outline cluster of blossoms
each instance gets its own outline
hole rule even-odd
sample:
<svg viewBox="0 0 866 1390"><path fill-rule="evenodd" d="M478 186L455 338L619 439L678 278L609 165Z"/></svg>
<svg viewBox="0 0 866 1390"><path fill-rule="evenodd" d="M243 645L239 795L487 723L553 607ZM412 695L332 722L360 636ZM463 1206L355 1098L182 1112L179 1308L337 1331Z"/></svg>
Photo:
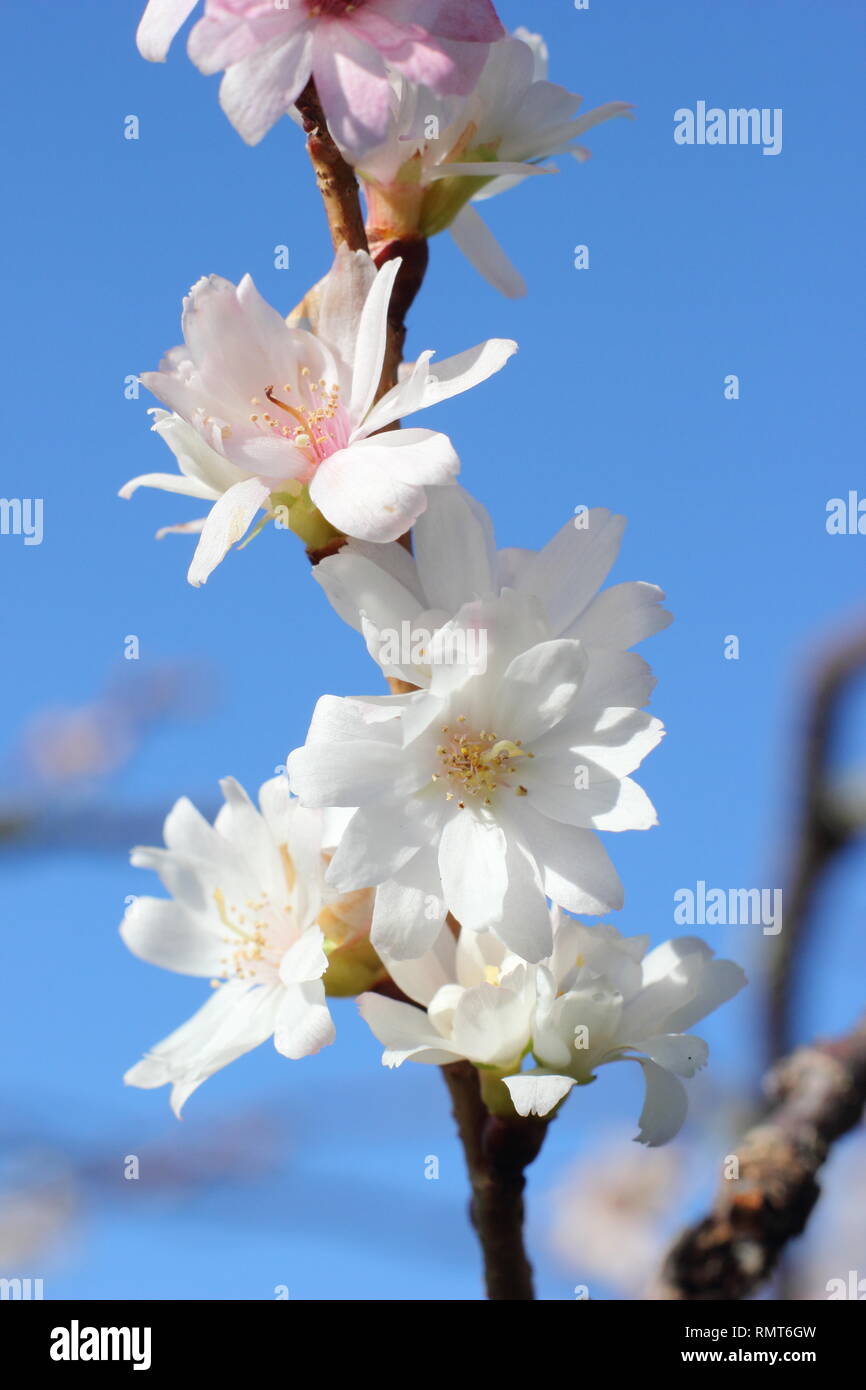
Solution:
<svg viewBox="0 0 866 1390"><path fill-rule="evenodd" d="M655 680L633 647L669 624L658 587L637 581L602 587L617 557L625 520L602 508L580 509L540 551L497 549L490 515L456 481L460 461L450 438L435 429L388 427L483 382L505 366L517 344L495 338L436 364L426 350L383 392L391 300L402 262L343 247L299 315L285 319L262 299L248 275L236 286L214 275L198 281L183 305L183 340L143 382L162 404L152 426L174 453L180 472L134 477L121 493L150 486L209 502L207 516L165 529L200 533L188 579L199 586L252 527L280 517L318 560L313 573L336 613L361 635L394 693L321 698L285 775L264 784L257 808L233 779L222 782L225 804L212 827L184 800L167 817L164 849L136 849L133 864L156 870L171 897L136 899L121 928L128 947L154 964L210 980L213 995L199 1012L127 1073L127 1082L147 1088L170 1084L175 1111L205 1078L271 1036L280 1054L300 1059L334 1040L328 996L360 996L361 1013L385 1048L384 1063L468 1061L478 1067L489 1110L514 1116L549 1115L607 1061L637 1060L647 1085L638 1138L655 1146L673 1137L686 1115L683 1079L705 1064L707 1047L690 1028L744 985L741 969L688 937L648 950L648 937L624 938L612 925L577 922L622 908L625 892L601 836L654 826L655 808L632 775L664 735L660 721L646 711ZM451 228L466 251L509 293L517 282L468 205L539 171L539 160L573 145L583 130L626 109L619 103L576 117L578 98L547 81L544 44L525 32L505 37L488 0L285 0L209 0L189 39L190 56L205 73L224 70L221 103L246 140L258 140L313 79L331 129L367 187L372 245ZM150 0L138 34L144 56L161 59L195 0Z"/></svg>

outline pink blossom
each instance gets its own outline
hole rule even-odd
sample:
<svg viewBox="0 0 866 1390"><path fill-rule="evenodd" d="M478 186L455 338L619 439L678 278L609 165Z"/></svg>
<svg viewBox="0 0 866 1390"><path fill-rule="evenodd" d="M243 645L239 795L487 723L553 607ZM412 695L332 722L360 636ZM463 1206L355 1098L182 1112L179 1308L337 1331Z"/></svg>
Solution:
<svg viewBox="0 0 866 1390"><path fill-rule="evenodd" d="M332 134L347 151L358 153L380 142L385 136L391 103L388 67L440 94L467 94L480 74L490 44L504 33L490 0L206 0L204 16L190 32L189 56L205 75L225 70L219 96L224 110L245 141L255 145L293 104L312 75ZM196 0L149 0L136 37L143 57L162 62L178 30L195 8Z"/></svg>
<svg viewBox="0 0 866 1390"><path fill-rule="evenodd" d="M141 381L169 410L158 412L154 426L177 457L180 474L152 473L132 479L120 492L126 498L143 485L210 501L208 517L169 528L201 533L188 578L196 586L203 583L231 546L243 538L256 515L303 493L335 530L371 542L390 542L408 530L426 506L426 487L450 484L460 464L449 438L436 431L412 427L379 433L395 421L469 389L499 371L517 347L511 340L493 339L430 366L431 352L426 350L398 384L375 401L386 350L388 305L400 261L390 261L378 273L368 253L342 247L320 289L316 331L290 326L259 294L248 275L236 286L216 275L200 279L185 300L182 323L185 342L165 356L158 371L141 374Z"/></svg>

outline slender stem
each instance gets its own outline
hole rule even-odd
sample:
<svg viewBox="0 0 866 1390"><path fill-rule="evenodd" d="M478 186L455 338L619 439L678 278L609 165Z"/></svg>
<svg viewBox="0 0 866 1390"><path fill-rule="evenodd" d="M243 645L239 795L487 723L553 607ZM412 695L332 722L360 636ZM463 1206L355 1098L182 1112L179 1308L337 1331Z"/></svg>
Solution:
<svg viewBox="0 0 866 1390"><path fill-rule="evenodd" d="M470 1216L482 1249L487 1297L491 1300L531 1300L535 1298L531 1265L526 1254L523 1236L525 1169L539 1153L547 1130L547 1121L538 1119L503 1118L489 1114L481 1096L478 1072L469 1062L457 1062L441 1068L452 1099L453 1111L464 1152L472 1190Z"/></svg>
<svg viewBox="0 0 866 1390"><path fill-rule="evenodd" d="M352 250L367 250L368 246L357 181L353 169L344 158L328 130L314 82L311 78L296 102L308 138L307 147L323 202L334 249L345 243Z"/></svg>
<svg viewBox="0 0 866 1390"><path fill-rule="evenodd" d="M307 147L322 198L334 249L346 244L352 251L369 249L357 177L330 134L312 77L295 103L308 138ZM388 332L385 357L376 399L380 399L397 383L399 366L402 361L406 335L406 317L424 279L429 259L427 240L419 236L407 236L376 243L375 262L380 267L388 260L400 258L402 263L393 288L388 311ZM315 564L340 548L345 541L340 537L319 549L307 550L311 563ZM412 549L408 534L400 538L407 549ZM401 422L395 421L384 430L398 429Z"/></svg>
<svg viewBox="0 0 866 1390"><path fill-rule="evenodd" d="M548 1123L538 1119L502 1118L489 1114L481 1096L478 1072L469 1062L458 1062L442 1068L451 1096L472 1188L471 1218L478 1235L484 1260L487 1295L492 1300L533 1300L532 1273L523 1242L525 1168L539 1154ZM312 78L296 102L306 132L308 151L324 206L334 249L346 244L350 250L369 250L357 179L329 132ZM429 257L427 240L415 234L377 241L374 251L377 267L399 257L401 262L389 305L386 352L377 400L396 384L406 338L406 317L425 277ZM318 551L307 551L313 565L341 546L342 536ZM404 682L392 682L392 689L412 689ZM385 982L377 987L384 993L393 993ZM408 535L400 540L410 549ZM399 421L385 428L400 428Z"/></svg>

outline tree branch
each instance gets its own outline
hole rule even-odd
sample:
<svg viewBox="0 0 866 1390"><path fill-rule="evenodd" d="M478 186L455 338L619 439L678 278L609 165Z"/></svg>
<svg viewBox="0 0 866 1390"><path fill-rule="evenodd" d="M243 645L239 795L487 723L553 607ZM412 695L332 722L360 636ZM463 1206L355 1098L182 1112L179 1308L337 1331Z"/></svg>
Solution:
<svg viewBox="0 0 866 1390"><path fill-rule="evenodd" d="M489 1114L482 1098L478 1070L468 1062L457 1062L440 1068L452 1098L453 1112L464 1151L472 1190L470 1216L482 1249L487 1297L491 1300L534 1300L532 1270L525 1251L523 1236L525 1169L536 1157L546 1135L548 1120L532 1118L505 1118Z"/></svg>
<svg viewBox="0 0 866 1390"><path fill-rule="evenodd" d="M772 1272L788 1242L801 1234L821 1192L817 1178L833 1143L859 1123L866 1105L866 1017L845 1038L798 1049L769 1072L765 1085L773 1107L765 1120L747 1134L736 1152L738 1177L723 1180L711 1213L680 1236L666 1258L659 1298L679 1300L738 1300L747 1297Z"/></svg>
<svg viewBox="0 0 866 1390"><path fill-rule="evenodd" d="M795 840L783 895L783 928L775 942L770 968L767 1026L767 1063L787 1054L793 1045L791 1018L797 961L807 939L808 929L818 887L829 865L863 829L834 795L830 778L830 761L843 700L852 682L863 673L866 663L866 632L861 631L827 656L814 675L803 733L800 802Z"/></svg>

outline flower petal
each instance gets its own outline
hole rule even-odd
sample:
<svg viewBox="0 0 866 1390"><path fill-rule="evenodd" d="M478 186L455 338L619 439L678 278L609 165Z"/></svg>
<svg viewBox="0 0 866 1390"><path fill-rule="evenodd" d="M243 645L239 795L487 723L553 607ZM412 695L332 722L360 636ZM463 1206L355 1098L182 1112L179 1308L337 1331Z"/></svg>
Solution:
<svg viewBox="0 0 866 1390"><path fill-rule="evenodd" d="M190 583L197 587L204 583L232 546L243 537L256 514L266 504L270 490L259 478L253 477L231 487L213 506L203 529L187 576Z"/></svg>
<svg viewBox="0 0 866 1390"><path fill-rule="evenodd" d="M300 28L294 33L277 37L228 68L220 86L220 104L234 127L248 144L255 145L288 110L305 85L310 75L312 58L312 38L308 28Z"/></svg>
<svg viewBox="0 0 866 1390"><path fill-rule="evenodd" d="M365 422L365 428L368 433L374 432L406 414L430 407L474 387L499 371L517 350L516 341L505 339L490 339L474 347L440 362L429 368L429 359L422 354L420 369L405 381L398 383L373 409Z"/></svg>
<svg viewBox="0 0 866 1390"><path fill-rule="evenodd" d="M422 589L428 605L454 615L466 602L490 596L495 590L496 553L491 519L485 508L473 498L458 483L450 486L431 488L427 494L427 507L416 522L413 535L413 548Z"/></svg>
<svg viewBox="0 0 866 1390"><path fill-rule="evenodd" d="M283 990L276 1013L274 1028L274 1045L279 1053L291 1059L299 1059L317 1052L334 1041L336 1032L325 998L324 986L319 980L291 986Z"/></svg>
<svg viewBox="0 0 866 1390"><path fill-rule="evenodd" d="M674 616L660 606L665 596L663 591L655 585L642 582L625 582L608 588L595 596L568 629L567 634L593 646L612 647L625 651L637 643L669 626Z"/></svg>
<svg viewBox="0 0 866 1390"><path fill-rule="evenodd" d="M164 61L175 36L195 7L197 0L149 0L136 33L137 47L142 56L149 61Z"/></svg>
<svg viewBox="0 0 866 1390"><path fill-rule="evenodd" d="M573 1078L541 1071L535 1071L504 1078L504 1082L510 1094L516 1111L521 1116L537 1115L544 1116L550 1113L570 1091L576 1083Z"/></svg>
<svg viewBox="0 0 866 1390"><path fill-rule="evenodd" d="M491 819L483 819L470 810L459 811L444 825L439 846L439 867L445 900L453 913L464 927L480 930L500 922L508 883L506 862L507 850L506 837L501 827Z"/></svg>
<svg viewBox="0 0 866 1390"><path fill-rule="evenodd" d="M508 737L529 745L557 724L571 708L583 682L588 663L586 654L580 643L564 638L538 644L514 658L505 672L498 696L494 727L501 730L508 730Z"/></svg>
<svg viewBox="0 0 866 1390"><path fill-rule="evenodd" d="M120 928L121 937L133 954L154 965L183 974L208 978L222 975L226 946L220 934L206 917L196 915L183 904L170 900L142 896L136 898L127 910Z"/></svg>
<svg viewBox="0 0 866 1390"><path fill-rule="evenodd" d="M220 986L194 1016L150 1051L124 1075L124 1083L147 1089L172 1083L171 1102L175 1114L179 1117L183 1106L193 1091L218 1070L257 1046L272 1034L279 1000L282 993L280 986L251 988L240 982L231 981Z"/></svg>
<svg viewBox="0 0 866 1390"><path fill-rule="evenodd" d="M456 1048L434 1031L424 1010L372 993L364 993L358 999L359 1011L375 1036L384 1045L383 1066L396 1067L409 1058L418 1062L445 1065L455 1060L458 1055Z"/></svg>
<svg viewBox="0 0 866 1390"><path fill-rule="evenodd" d="M649 1059L638 1057L620 1057L611 1060L618 1061L636 1061L642 1068L645 1085L645 1100L639 1119L639 1131L635 1141L651 1147L658 1147L672 1140L682 1127L688 1112L688 1097L682 1082L673 1074Z"/></svg>
<svg viewBox="0 0 866 1390"><path fill-rule="evenodd" d="M386 262L377 273L363 306L357 330L355 352L352 361L352 386L349 407L350 418L354 422L363 420L371 406L380 383L386 348L388 329L388 310L395 280L403 261L399 257Z"/></svg>
<svg viewBox="0 0 866 1390"><path fill-rule="evenodd" d="M480 215L471 205L467 204L452 221L448 229L457 246L474 268L496 289L506 297L512 299L524 297L527 292L526 281L510 260Z"/></svg>

